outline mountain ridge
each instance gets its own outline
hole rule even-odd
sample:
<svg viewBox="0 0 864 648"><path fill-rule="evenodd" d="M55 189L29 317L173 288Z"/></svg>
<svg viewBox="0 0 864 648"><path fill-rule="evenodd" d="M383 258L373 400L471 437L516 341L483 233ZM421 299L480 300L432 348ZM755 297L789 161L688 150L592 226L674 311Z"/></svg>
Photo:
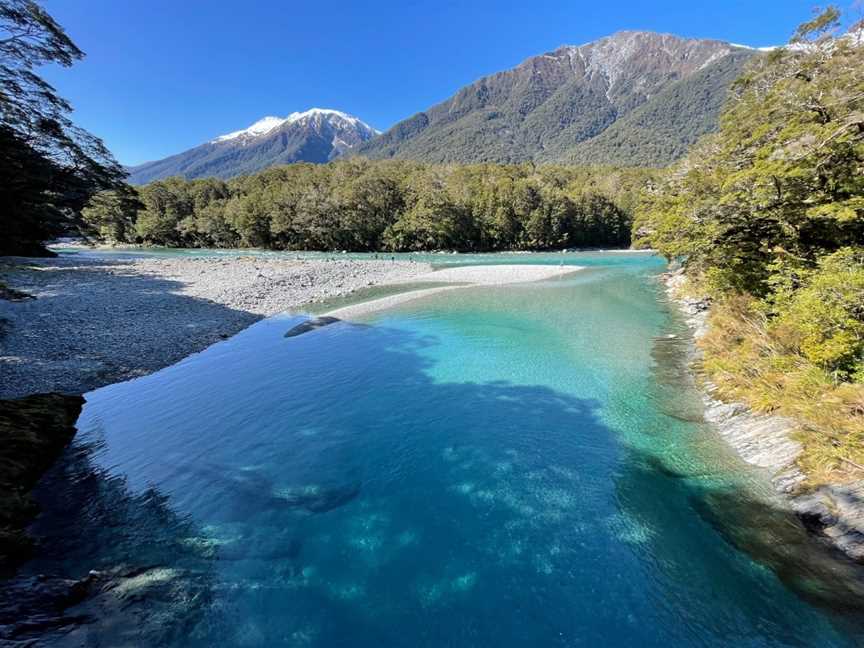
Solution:
<svg viewBox="0 0 864 648"><path fill-rule="evenodd" d="M300 162L324 163L338 157L358 155L376 159L407 159L432 163L547 163L661 167L678 160L699 137L716 129L728 89L751 58L770 48L752 48L714 39L699 39L646 31L624 30L582 45L565 45L525 60L513 68L489 74L457 90L452 96L399 122L382 133L349 114L337 110L316 108L282 117L266 116L244 129L227 133L179 154L130 168L130 183L139 184L174 175L195 178L210 176L225 178L256 172L277 164Z"/></svg>
<svg viewBox="0 0 864 648"><path fill-rule="evenodd" d="M190 149L159 160L128 167L130 184L140 184L176 175L191 179L203 177L228 178L246 173L253 173L277 164L297 162L326 162L345 153L350 149L376 136L379 132L355 116L333 109L313 108L303 112L295 112L285 117L265 116L246 128L221 135Z"/></svg>
<svg viewBox="0 0 864 648"><path fill-rule="evenodd" d="M394 125L378 137L351 152L373 158L403 158L431 162L564 162L577 156L574 150L581 143L597 136L621 118L670 87L734 54L738 74L746 61L758 51L713 39L689 39L669 34L627 30L578 46L566 45L527 59L513 68L488 75L460 89L449 98ZM715 127L729 81L725 76L719 85L711 88L712 96L703 111L691 111L690 116L705 124L695 130L702 135ZM663 166L676 158L667 153L649 161L654 166ZM607 163L604 154L595 163ZM673 147L677 157L681 147Z"/></svg>

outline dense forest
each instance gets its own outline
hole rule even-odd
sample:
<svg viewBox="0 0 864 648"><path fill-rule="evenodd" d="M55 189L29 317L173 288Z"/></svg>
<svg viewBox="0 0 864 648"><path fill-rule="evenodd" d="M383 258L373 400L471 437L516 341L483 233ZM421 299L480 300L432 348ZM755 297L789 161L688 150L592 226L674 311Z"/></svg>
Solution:
<svg viewBox="0 0 864 648"><path fill-rule="evenodd" d="M717 133L704 139L640 201L635 226L637 243L655 247L671 259L682 259L693 295L707 295L714 301L709 335L703 340L704 369L724 397L747 400L758 409L790 415L800 422L800 437L806 447L803 462L812 479L831 479L864 463L864 36L861 22L840 35L840 13L831 8L800 28L791 46L760 59L736 84Z"/></svg>
<svg viewBox="0 0 864 648"><path fill-rule="evenodd" d="M154 182L129 192L108 191L96 194L82 214L95 237L113 242L192 247L256 247L278 249L382 251L458 250L462 251L531 250L573 247L628 247L633 211L639 191L656 171L521 165L429 165L411 162L355 159L323 164L288 164L227 181L213 179L187 180L175 178Z"/></svg>

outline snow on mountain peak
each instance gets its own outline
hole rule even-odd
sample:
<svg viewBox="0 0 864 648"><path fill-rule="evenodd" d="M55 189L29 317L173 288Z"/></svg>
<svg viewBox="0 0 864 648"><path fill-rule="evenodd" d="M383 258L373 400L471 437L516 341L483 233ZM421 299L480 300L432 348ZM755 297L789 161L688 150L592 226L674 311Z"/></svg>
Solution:
<svg viewBox="0 0 864 648"><path fill-rule="evenodd" d="M283 124L286 120L283 118L272 116L267 116L257 121L247 128L220 136L214 139L215 142L224 141L234 139L245 135L250 136L256 136L264 134Z"/></svg>
<svg viewBox="0 0 864 648"><path fill-rule="evenodd" d="M247 128L216 137L212 142L223 142L239 138L256 137L266 134L283 125L302 121L317 117L328 119L336 118L348 123L357 128L377 134L380 132L366 124L356 117L343 112L331 109L312 108L303 112L295 112L285 117L267 116L257 121Z"/></svg>

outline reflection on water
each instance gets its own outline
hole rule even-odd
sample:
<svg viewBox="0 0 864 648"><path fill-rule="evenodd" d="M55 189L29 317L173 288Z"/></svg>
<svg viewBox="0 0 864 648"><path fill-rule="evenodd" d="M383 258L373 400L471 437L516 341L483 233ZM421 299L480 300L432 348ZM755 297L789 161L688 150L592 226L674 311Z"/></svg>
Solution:
<svg viewBox="0 0 864 648"><path fill-rule="evenodd" d="M273 318L158 374L91 393L79 423L79 439L42 488L44 554L29 570L80 576L91 568L158 568L158 586L139 586L134 610L164 619L158 636L145 624L120 623L108 597L73 637L108 646L121 629L141 645L207 646L218 645L399 646L528 645L853 645L858 635L860 573L810 539L764 486L763 477L743 466L698 418L698 399L687 384L680 348L651 341L679 328L656 299L651 276L659 266L652 258L597 269L542 284L456 290L407 303L356 325L341 321L288 339L283 336L300 318Z"/></svg>

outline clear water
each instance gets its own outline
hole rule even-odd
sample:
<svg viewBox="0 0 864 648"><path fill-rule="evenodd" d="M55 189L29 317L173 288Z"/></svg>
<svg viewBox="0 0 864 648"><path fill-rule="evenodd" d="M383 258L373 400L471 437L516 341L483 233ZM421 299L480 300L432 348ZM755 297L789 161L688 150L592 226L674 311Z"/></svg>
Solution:
<svg viewBox="0 0 864 648"><path fill-rule="evenodd" d="M43 537L44 553L30 568L81 576L90 568L163 567L167 583L97 615L75 635L94 645L239 646L846 646L859 642L859 571L811 540L764 486L764 477L741 464L699 417L699 400L686 378L682 342L665 336L686 334L661 300L654 278L662 262L646 255L554 255L553 260L591 266L570 277L535 284L451 290L371 315L363 322L335 324L291 339L283 336L302 316L286 315L270 319L156 374L89 393L75 443L41 488L44 513L34 530Z"/></svg>

